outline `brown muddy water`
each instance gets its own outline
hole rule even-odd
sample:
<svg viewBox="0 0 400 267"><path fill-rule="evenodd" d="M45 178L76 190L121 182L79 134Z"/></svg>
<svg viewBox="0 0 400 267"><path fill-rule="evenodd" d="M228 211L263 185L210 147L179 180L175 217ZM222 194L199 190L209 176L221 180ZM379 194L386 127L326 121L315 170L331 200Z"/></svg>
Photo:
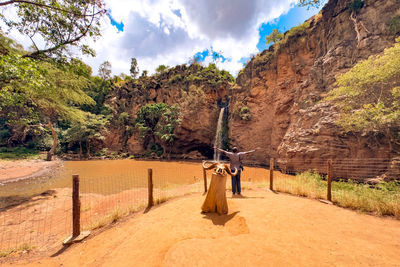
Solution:
<svg viewBox="0 0 400 267"><path fill-rule="evenodd" d="M6 183L0 185L0 198L6 198L12 196L29 196L39 194L55 188L70 188L72 184L72 174L79 174L80 180L80 192L85 193L94 193L107 195L117 193L134 188L147 187L148 173L150 167L153 171L153 182L155 187L166 189L181 185L190 184L197 182L203 181L203 175L201 163L185 162L140 161L128 159L122 160L104 160L82 161L66 161L54 174L45 176ZM245 167L245 171L242 174L242 181L259 181L267 177L267 171L263 169L249 167ZM211 175L210 170L208 172L208 179Z"/></svg>

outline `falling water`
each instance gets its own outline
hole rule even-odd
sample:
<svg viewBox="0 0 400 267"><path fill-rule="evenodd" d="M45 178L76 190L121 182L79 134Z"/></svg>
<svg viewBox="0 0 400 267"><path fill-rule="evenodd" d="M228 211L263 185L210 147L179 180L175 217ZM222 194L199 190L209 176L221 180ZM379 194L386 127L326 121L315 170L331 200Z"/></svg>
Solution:
<svg viewBox="0 0 400 267"><path fill-rule="evenodd" d="M218 120L217 129L215 138L214 147L221 148L222 144L222 136L221 132L222 128L223 118L225 108L221 108ZM214 153L214 161L219 161L220 159L220 152L218 152L215 148Z"/></svg>

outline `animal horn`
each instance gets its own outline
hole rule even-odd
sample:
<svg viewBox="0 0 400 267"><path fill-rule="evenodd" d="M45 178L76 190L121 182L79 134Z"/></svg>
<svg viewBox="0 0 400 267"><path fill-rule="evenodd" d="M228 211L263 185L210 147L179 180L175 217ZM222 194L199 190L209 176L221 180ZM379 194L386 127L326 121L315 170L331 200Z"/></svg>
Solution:
<svg viewBox="0 0 400 267"><path fill-rule="evenodd" d="M227 173L232 176L236 176L238 172L237 168L236 167L234 173L232 173L230 168L229 166L225 164L224 167Z"/></svg>
<svg viewBox="0 0 400 267"><path fill-rule="evenodd" d="M209 170L214 168L218 163L216 162L207 167L206 165L207 161L203 161L202 165L205 170Z"/></svg>

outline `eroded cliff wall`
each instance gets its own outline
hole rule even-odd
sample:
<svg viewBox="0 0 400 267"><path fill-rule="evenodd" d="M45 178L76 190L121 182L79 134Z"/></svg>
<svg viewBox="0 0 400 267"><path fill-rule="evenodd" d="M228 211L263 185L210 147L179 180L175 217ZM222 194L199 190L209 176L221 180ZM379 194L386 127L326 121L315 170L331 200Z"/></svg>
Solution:
<svg viewBox="0 0 400 267"><path fill-rule="evenodd" d="M347 7L349 1L341 0L330 0L320 13L311 19L301 27L286 34L284 40L253 58L238 76L237 83L229 92L231 99L230 142L244 150L261 147L260 151L249 156L250 161L265 162L271 157L291 159L296 162L303 159L309 161L322 159L351 157L356 158L389 158L394 155L389 150L385 136L360 136L356 134L343 134L335 124L339 112L328 103L321 101L328 91L334 88L336 75L346 72L358 62L382 51L393 44L395 38L389 31L388 25L391 18L400 14L400 0L366 0L364 6L352 17ZM243 109L250 111L250 120L242 114Z"/></svg>

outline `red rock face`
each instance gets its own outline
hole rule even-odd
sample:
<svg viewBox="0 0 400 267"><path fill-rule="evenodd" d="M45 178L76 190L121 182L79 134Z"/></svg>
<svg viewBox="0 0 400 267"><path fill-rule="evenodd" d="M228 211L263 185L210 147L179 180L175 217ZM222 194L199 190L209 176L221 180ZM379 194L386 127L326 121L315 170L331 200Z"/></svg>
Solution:
<svg viewBox="0 0 400 267"><path fill-rule="evenodd" d="M269 157L278 157L292 159L296 161L303 159L322 159L350 157L373 158L393 158L393 151L389 151L388 143L385 137L360 136L356 134L343 135L335 123L338 116L337 110L328 103L321 101L328 91L333 90L336 76L347 71L361 60L380 53L394 43L394 36L390 35L387 22L395 15L400 13L400 2L392 0L386 1L367 1L356 17L356 21L352 20L346 8L346 1L331 0L318 15L309 20L310 27L289 37L285 43L262 53L253 58L237 78L237 85L230 90L229 94L232 99L231 106L237 109L244 105L250 108L251 120L243 120L232 111L229 126L231 143L245 150L260 146L262 151L249 156L249 161L266 162Z"/></svg>

